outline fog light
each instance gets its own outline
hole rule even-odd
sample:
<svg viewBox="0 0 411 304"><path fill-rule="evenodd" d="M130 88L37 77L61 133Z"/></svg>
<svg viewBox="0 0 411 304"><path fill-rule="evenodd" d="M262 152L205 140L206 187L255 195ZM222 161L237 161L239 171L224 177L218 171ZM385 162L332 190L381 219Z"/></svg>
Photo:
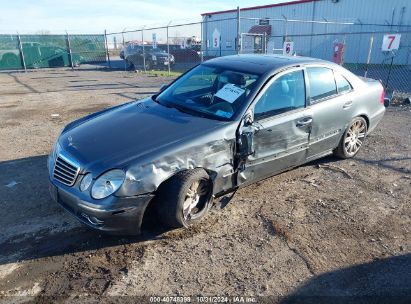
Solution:
<svg viewBox="0 0 411 304"><path fill-rule="evenodd" d="M82 180L80 185L80 189L82 192L87 190L90 186L92 182L92 177L91 173L89 173L85 175Z"/></svg>

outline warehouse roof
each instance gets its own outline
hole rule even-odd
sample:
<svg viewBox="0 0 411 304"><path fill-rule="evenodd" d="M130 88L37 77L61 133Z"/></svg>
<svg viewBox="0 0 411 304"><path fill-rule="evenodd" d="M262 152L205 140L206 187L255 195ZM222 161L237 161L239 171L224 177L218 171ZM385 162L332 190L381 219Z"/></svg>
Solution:
<svg viewBox="0 0 411 304"><path fill-rule="evenodd" d="M254 10L258 9L274 7L291 5L304 3L317 1L319 0L295 0L297 1L292 1L274 4L258 6L242 8L241 7L240 11ZM231 9L233 10L218 11L214 12L210 12L201 14L201 16L212 15L218 14L235 12L238 10L234 9Z"/></svg>

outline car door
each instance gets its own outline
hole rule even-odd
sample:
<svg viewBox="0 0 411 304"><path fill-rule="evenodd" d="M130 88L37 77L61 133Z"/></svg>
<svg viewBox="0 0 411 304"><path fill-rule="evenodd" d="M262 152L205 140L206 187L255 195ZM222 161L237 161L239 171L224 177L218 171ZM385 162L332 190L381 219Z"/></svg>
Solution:
<svg viewBox="0 0 411 304"><path fill-rule="evenodd" d="M263 89L257 97L255 102L252 106L254 117L252 125L242 128L253 128L253 145L254 153L248 156L238 174L238 182L241 184L248 184L261 179L271 176L284 170L301 164L305 162L307 148L312 117L310 110L306 108L306 88L303 69L297 68L277 74Z"/></svg>
<svg viewBox="0 0 411 304"><path fill-rule="evenodd" d="M128 49L128 51L125 55L126 59L133 64L138 67L142 65L143 65L143 47L138 45L130 45Z"/></svg>
<svg viewBox="0 0 411 304"><path fill-rule="evenodd" d="M308 161L330 153L334 149L336 148L349 122L351 121L353 113L353 97L351 84L340 74L327 67L321 66L313 66L311 67L306 67L306 72L309 90L309 109L311 109L313 117L312 128L309 141L309 146L307 158Z"/></svg>

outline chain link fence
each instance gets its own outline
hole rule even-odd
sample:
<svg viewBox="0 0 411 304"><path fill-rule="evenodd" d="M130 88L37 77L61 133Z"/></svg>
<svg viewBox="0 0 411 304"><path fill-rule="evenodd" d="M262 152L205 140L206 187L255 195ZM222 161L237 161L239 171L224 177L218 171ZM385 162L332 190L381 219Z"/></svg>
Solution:
<svg viewBox="0 0 411 304"><path fill-rule="evenodd" d="M159 27L145 27L135 30L126 30L98 35L0 35L0 70L31 69L49 67L73 67L86 63L107 63L108 68L126 70L137 70L156 73L179 74L204 61L217 57L238 54L281 54L313 57L335 62L342 65L356 74L381 80L389 93L399 93L411 94L411 30L411 26L388 24L364 24L360 20L334 21L323 18L319 20L304 20L290 19L285 16L278 18L256 18L242 17L238 11L225 14L226 18L216 18L216 16L204 15L201 21L182 24L175 24L171 22L167 25ZM388 34L395 34L400 40L399 47L391 51L382 51L383 39Z"/></svg>
<svg viewBox="0 0 411 304"><path fill-rule="evenodd" d="M177 72L181 73L206 60L221 56L250 53L261 54L283 54L313 57L339 63L359 76L370 77L381 81L389 93L398 92L411 94L411 27L388 24L365 24L358 20L341 21L331 21L324 18L316 21L288 19L285 15L278 19L272 18L242 18L239 11L228 14L226 18L216 19L206 15L201 22L182 24L170 24L164 27L144 28L132 31L125 31L114 33L107 33L107 51L110 68L129 70ZM381 51L384 35L393 33L401 35L401 42L397 51ZM286 53L286 43L290 46Z"/></svg>
<svg viewBox="0 0 411 304"><path fill-rule="evenodd" d="M67 35L0 35L0 70L14 70L62 67L74 67L86 63L101 63L106 62L106 48L104 35Z"/></svg>
<svg viewBox="0 0 411 304"><path fill-rule="evenodd" d="M213 39L204 40L203 37L214 34L210 30L214 28L214 24L218 22L225 22L228 29L232 27L235 34L237 19L233 18L227 18L216 21L195 22L184 24L170 24L164 27L147 28L131 31L125 31L106 34L109 62L110 68L130 70L151 71L151 70L181 73L204 61L212 58L234 54L236 53L237 46L234 41L223 40L220 34L217 40Z"/></svg>
<svg viewBox="0 0 411 304"><path fill-rule="evenodd" d="M411 28L407 26L400 26L373 24L364 24L352 22L335 22L326 20L320 21L307 21L283 19L273 19L241 18L241 37L247 37L248 41L242 38L240 49L240 53L266 53L294 55L312 57L332 61L343 66L355 74L380 80L389 94L411 94ZM383 40L386 35L400 40L399 48L388 51L383 49ZM251 39L251 48L249 47Z"/></svg>

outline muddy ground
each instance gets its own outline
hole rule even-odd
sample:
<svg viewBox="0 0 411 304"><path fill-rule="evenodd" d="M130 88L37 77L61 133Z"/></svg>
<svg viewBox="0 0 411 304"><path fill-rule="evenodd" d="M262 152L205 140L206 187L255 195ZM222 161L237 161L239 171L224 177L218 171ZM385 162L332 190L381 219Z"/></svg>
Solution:
<svg viewBox="0 0 411 304"><path fill-rule="evenodd" d="M25 73L0 73L0 302L22 302L43 299L70 303L88 299L108 301L127 295L131 301L142 302L141 295L174 296L216 296L251 296L260 301L285 302L299 296L321 296L328 302L388 297L389 302L409 301L411 297L411 110L405 107L390 108L380 125L368 139L355 159L343 161L330 157L306 165L238 191L229 203L221 202L200 225L188 230L165 231L153 220L147 222L144 233L139 237L131 238L107 236L85 228L50 199L47 186L46 156L63 126L73 120L95 111L154 93L162 83L167 83L171 79L147 76L128 72L55 70ZM303 303L311 298L303 297Z"/></svg>

